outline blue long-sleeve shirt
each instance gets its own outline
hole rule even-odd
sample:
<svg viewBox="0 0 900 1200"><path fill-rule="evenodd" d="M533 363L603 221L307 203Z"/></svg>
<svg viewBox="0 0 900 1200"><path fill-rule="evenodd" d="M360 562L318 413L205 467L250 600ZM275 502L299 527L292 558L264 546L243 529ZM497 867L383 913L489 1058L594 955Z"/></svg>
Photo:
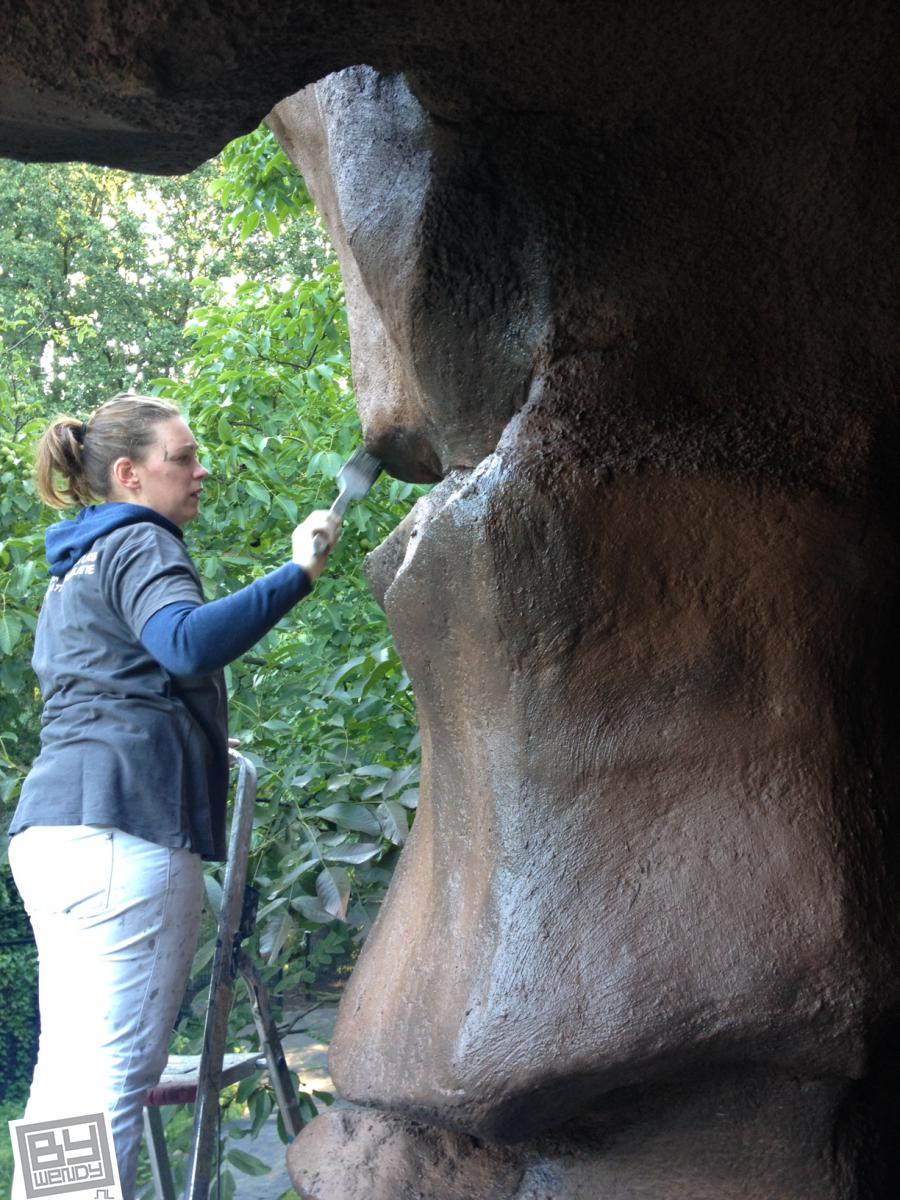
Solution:
<svg viewBox="0 0 900 1200"><path fill-rule="evenodd" d="M176 675L207 674L223 667L248 650L261 638L301 599L311 591L311 582L303 569L292 563L288 563L231 595L199 605L182 601L163 606L144 625L139 636L142 644L166 670Z"/></svg>

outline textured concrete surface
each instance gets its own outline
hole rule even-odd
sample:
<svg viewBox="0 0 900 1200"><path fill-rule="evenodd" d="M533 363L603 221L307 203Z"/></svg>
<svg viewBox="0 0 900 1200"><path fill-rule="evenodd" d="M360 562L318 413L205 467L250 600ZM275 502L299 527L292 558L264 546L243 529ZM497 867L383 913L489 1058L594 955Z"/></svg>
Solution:
<svg viewBox="0 0 900 1200"><path fill-rule="evenodd" d="M890 1195L897 1174L884 1140L900 1099L890 1076L900 984L896 805L897 507L890 463L897 450L897 228L886 203L900 188L885 172L900 148L900 126L873 117L898 97L870 34L798 25L795 11L755 9L751 41L734 53L747 8L731 5L719 26L676 25L646 41L598 45L597 106L446 118L415 81L350 67L277 106L271 124L302 170L333 234L347 279L358 400L368 445L404 478L444 478L369 562L369 575L415 690L423 747L421 807L389 896L345 995L330 1058L340 1093L381 1113L316 1122L300 1139L292 1178L314 1200L338 1200L341 1163L370 1175L359 1196L387 1196L406 1160L409 1197L443 1196L459 1155L509 1197L527 1197L544 1171L548 1197L837 1197ZM516 1148L522 1177L495 1157L503 1144ZM725 1154L708 1153L711 1105ZM629 45L628 79L608 60Z"/></svg>

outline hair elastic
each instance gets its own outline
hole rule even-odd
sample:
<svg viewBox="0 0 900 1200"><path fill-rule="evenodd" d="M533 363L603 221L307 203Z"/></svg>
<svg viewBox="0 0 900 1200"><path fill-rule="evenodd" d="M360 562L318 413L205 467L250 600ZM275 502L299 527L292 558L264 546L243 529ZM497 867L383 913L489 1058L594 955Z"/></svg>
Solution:
<svg viewBox="0 0 900 1200"><path fill-rule="evenodd" d="M83 421L74 433L75 440L80 444L83 445L88 429L87 423Z"/></svg>

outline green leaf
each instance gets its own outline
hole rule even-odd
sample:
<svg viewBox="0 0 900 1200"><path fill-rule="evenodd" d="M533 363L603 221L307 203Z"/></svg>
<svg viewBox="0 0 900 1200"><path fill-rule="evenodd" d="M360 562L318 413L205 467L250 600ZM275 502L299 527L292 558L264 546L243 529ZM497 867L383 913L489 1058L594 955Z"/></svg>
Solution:
<svg viewBox="0 0 900 1200"><path fill-rule="evenodd" d="M225 1159L246 1175L257 1176L271 1174L272 1167L254 1156L235 1147L229 1150Z"/></svg>
<svg viewBox="0 0 900 1200"><path fill-rule="evenodd" d="M385 785L382 795L386 799L394 795L405 787L405 785L416 777L419 769L415 766L410 766L398 771L394 772Z"/></svg>
<svg viewBox="0 0 900 1200"><path fill-rule="evenodd" d="M340 682L351 672L363 663L366 659L366 655L358 655L343 664L330 676L325 684L322 694L326 696L332 693Z"/></svg>
<svg viewBox="0 0 900 1200"><path fill-rule="evenodd" d="M251 1136L255 1138L265 1123L272 1111L273 1105L273 1099L270 1092L261 1089L256 1091L250 1096L249 1103L251 1118ZM251 1078L250 1083L256 1082Z"/></svg>
<svg viewBox="0 0 900 1200"><path fill-rule="evenodd" d="M283 889L289 887L294 883L304 874L313 867L320 861L320 856L317 850L313 847L308 848L313 851L311 856L302 858L300 862L285 873L280 880L280 885Z"/></svg>
<svg viewBox="0 0 900 1200"><path fill-rule="evenodd" d="M258 212L251 211L246 216L241 224L240 233L241 240L245 241L256 228L259 222L260 216Z"/></svg>
<svg viewBox="0 0 900 1200"><path fill-rule="evenodd" d="M333 776L328 780L326 786L328 791L335 791L346 788L354 779L353 774L345 772Z"/></svg>
<svg viewBox="0 0 900 1200"><path fill-rule="evenodd" d="M377 843L364 843L346 843L342 846L326 851L324 857L329 862L334 862L352 864L362 864L375 857L381 850L381 845Z"/></svg>
<svg viewBox="0 0 900 1200"><path fill-rule="evenodd" d="M363 685L361 696L366 696L378 682L394 671L394 665L388 659L376 666L366 679Z"/></svg>
<svg viewBox="0 0 900 1200"><path fill-rule="evenodd" d="M217 919L221 912L223 897L223 892L222 887L216 878L207 871L204 874L204 883L208 906Z"/></svg>
<svg viewBox="0 0 900 1200"><path fill-rule="evenodd" d="M211 1193L212 1200L231 1200L235 1197L236 1191L235 1183L233 1175L226 1169L222 1173L218 1182Z"/></svg>
<svg viewBox="0 0 900 1200"><path fill-rule="evenodd" d="M381 827L379 822L369 809L360 804L348 802L339 802L317 811L315 815L321 819L327 820L341 828L378 836L381 832Z"/></svg>
<svg viewBox="0 0 900 1200"><path fill-rule="evenodd" d="M326 924L334 920L333 914L326 910L318 898L302 894L295 897L291 902L291 907L296 911L300 912L307 921L320 924Z"/></svg>
<svg viewBox="0 0 900 1200"><path fill-rule="evenodd" d="M14 594L23 597L27 596L28 591L35 576L37 565L34 559L29 559L28 561L18 564L13 573L13 578Z"/></svg>
<svg viewBox="0 0 900 1200"><path fill-rule="evenodd" d="M202 970L211 960L215 952L217 941L217 937L212 937L199 947L194 956L192 969L195 974L199 974Z"/></svg>
<svg viewBox="0 0 900 1200"><path fill-rule="evenodd" d="M393 844L401 846L405 843L408 833L408 826L405 809L399 803L391 801L386 801L378 805L376 811L385 835Z"/></svg>
<svg viewBox="0 0 900 1200"><path fill-rule="evenodd" d="M299 510L296 502L291 498L280 493L275 495L275 502L283 510L290 521L295 525L299 522Z"/></svg>
<svg viewBox="0 0 900 1200"><path fill-rule="evenodd" d="M11 654L19 639L21 632L21 622L8 611L0 615L0 653L7 655Z"/></svg>
<svg viewBox="0 0 900 1200"><path fill-rule="evenodd" d="M353 775L363 777L368 777L384 779L389 779L393 773L390 768L377 764L367 764L362 766L356 767L353 771Z"/></svg>
<svg viewBox="0 0 900 1200"><path fill-rule="evenodd" d="M267 505L271 502L271 498L266 489L254 480L247 480L244 485L251 495L262 503Z"/></svg>
<svg viewBox="0 0 900 1200"><path fill-rule="evenodd" d="M316 879L316 890L323 908L336 919L345 920L350 894L350 882L348 874L342 867L325 867Z"/></svg>
<svg viewBox="0 0 900 1200"><path fill-rule="evenodd" d="M260 938L259 947L261 955L265 957L267 966L272 967L279 962L282 950L294 924L294 918L286 911L280 919L274 923L274 929L269 922Z"/></svg>

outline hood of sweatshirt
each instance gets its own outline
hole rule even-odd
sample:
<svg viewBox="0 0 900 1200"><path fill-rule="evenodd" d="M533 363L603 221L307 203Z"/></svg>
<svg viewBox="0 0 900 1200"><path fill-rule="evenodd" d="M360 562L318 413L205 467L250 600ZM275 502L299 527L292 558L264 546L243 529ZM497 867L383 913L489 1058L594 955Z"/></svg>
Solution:
<svg viewBox="0 0 900 1200"><path fill-rule="evenodd" d="M65 575L90 548L99 537L125 526L142 523L153 523L167 530L183 541L183 531L174 523L156 511L145 506L115 502L108 502L80 510L75 519L65 519L48 528L45 537L46 557L51 575L58 577Z"/></svg>

